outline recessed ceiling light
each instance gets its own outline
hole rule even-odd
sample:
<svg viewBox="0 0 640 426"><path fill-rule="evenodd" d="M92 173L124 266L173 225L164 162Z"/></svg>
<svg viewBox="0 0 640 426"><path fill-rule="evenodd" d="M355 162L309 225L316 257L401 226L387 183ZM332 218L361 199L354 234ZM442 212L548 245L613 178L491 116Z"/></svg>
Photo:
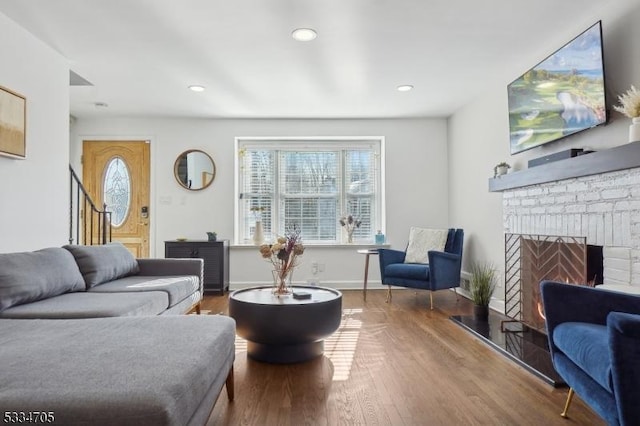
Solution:
<svg viewBox="0 0 640 426"><path fill-rule="evenodd" d="M97 108L107 108L108 106L109 105L105 102L95 102L94 105Z"/></svg>
<svg viewBox="0 0 640 426"><path fill-rule="evenodd" d="M200 85L192 85L188 86L189 89L195 92L201 92L205 90L205 87Z"/></svg>
<svg viewBox="0 0 640 426"><path fill-rule="evenodd" d="M403 92L411 91L413 89L413 85L401 85L397 87L397 90Z"/></svg>
<svg viewBox="0 0 640 426"><path fill-rule="evenodd" d="M291 35L295 40L300 41L309 41L314 40L317 36L317 35L316 31L310 28L298 28L293 31Z"/></svg>

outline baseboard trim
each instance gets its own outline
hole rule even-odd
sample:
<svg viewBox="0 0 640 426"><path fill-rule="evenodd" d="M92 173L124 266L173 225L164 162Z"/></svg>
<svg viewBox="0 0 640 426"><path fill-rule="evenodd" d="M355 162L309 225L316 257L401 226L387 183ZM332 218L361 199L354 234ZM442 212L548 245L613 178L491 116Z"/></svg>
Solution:
<svg viewBox="0 0 640 426"><path fill-rule="evenodd" d="M489 307L493 310L502 314L504 314L505 310L505 304L504 300L498 299L492 296ZM471 300L470 292L460 287L455 289L459 294L468 299Z"/></svg>

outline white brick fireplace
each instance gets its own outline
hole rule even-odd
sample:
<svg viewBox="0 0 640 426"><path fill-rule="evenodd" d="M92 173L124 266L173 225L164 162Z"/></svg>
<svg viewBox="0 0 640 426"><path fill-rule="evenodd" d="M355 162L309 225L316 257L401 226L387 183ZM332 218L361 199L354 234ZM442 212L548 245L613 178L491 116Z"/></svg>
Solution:
<svg viewBox="0 0 640 426"><path fill-rule="evenodd" d="M505 233L532 234L587 237L587 244L603 246L604 268L604 284L631 286L640 291L640 167L531 185L503 191L503 220Z"/></svg>

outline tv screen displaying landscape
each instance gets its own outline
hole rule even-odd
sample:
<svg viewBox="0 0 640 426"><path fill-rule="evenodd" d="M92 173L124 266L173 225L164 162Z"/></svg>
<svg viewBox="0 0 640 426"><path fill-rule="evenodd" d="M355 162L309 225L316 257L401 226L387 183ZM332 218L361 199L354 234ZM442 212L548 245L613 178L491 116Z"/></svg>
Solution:
<svg viewBox="0 0 640 426"><path fill-rule="evenodd" d="M606 114L601 24L598 22L507 86L508 94L511 154L515 154L607 122Z"/></svg>

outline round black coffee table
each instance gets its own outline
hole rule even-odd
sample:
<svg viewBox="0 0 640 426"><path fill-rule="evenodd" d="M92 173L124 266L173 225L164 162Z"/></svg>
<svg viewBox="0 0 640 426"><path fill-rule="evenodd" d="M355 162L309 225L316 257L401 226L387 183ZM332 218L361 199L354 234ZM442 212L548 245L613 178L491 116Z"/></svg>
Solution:
<svg viewBox="0 0 640 426"><path fill-rule="evenodd" d="M295 299L292 294L281 296L273 295L271 285L238 290L229 295L229 315L236 320L236 333L247 340L247 355L255 360L272 363L295 363L305 361L322 355L324 348L323 340L338 329L342 313L342 294L337 290L323 287L301 286L292 287L294 292L311 294L309 299Z"/></svg>

